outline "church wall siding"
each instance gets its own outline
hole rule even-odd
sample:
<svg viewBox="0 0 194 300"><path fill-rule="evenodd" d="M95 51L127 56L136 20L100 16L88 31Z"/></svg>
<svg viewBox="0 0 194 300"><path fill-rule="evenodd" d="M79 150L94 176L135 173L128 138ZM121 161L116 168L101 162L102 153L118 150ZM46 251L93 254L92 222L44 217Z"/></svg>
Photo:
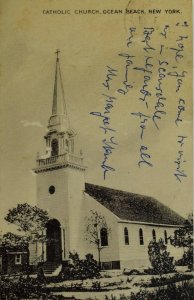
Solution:
<svg viewBox="0 0 194 300"><path fill-rule="evenodd" d="M82 247L82 243L80 243L80 225L83 221L82 218L83 200L84 184L84 180L83 171L75 169L69 168L68 173L68 201L69 233L69 247L70 251L73 251Z"/></svg>
<svg viewBox="0 0 194 300"><path fill-rule="evenodd" d="M38 206L48 211L49 214L51 218L54 218L62 220L63 222L68 221L68 208L67 204L68 193L67 174L64 168L59 170L54 170L37 174L37 198ZM49 187L54 185L55 189L55 193L50 195L49 191Z"/></svg>
<svg viewBox="0 0 194 300"><path fill-rule="evenodd" d="M154 229L156 233L156 241L160 238L164 239L164 230L166 230L168 237L174 233L177 228L168 227L164 226L150 225L141 224L119 223L119 248L120 252L121 268L149 267L150 265L148 254L148 246L149 242L153 239L152 236L152 230ZM170 241L168 241L167 248L170 253L175 259L179 259L182 254L182 250L176 248L170 245ZM124 234L124 230L125 226L128 230L129 236L129 245L125 245ZM141 227L143 231L144 245L140 245L139 234L139 230Z"/></svg>
<svg viewBox="0 0 194 300"><path fill-rule="evenodd" d="M85 193L84 198L82 210L82 216L83 222L81 223L82 225L80 228L80 237L82 237L80 240L80 246L79 250L82 255L84 255L87 253L91 253L93 254L95 259L98 260L98 253L97 248L93 245L88 242L84 237L85 230L86 218L90 216L90 212L91 210L96 211L100 214L104 216L109 228L110 228L110 232L108 236L108 246L103 248L101 251L101 262L117 261L119 260L119 256L118 235L118 218L107 209L91 197Z"/></svg>

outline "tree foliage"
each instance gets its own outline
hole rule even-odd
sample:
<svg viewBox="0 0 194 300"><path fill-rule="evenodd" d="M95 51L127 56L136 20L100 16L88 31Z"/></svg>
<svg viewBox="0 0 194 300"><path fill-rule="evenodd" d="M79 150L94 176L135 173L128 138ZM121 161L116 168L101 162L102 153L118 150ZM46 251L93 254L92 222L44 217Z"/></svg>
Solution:
<svg viewBox="0 0 194 300"><path fill-rule="evenodd" d="M185 221L184 226L176 230L175 229L174 236L170 237L171 244L176 247L190 248L189 247L193 244L193 217L191 217L187 220Z"/></svg>
<svg viewBox="0 0 194 300"><path fill-rule="evenodd" d="M26 203L22 204L18 204L17 207L13 208L14 209L9 209L8 213L5 218L6 221L17 226L19 231L25 232L28 237L28 238L41 239L42 237L42 233L40 233L44 230L45 226L49 219L48 213L45 211L41 209L36 206L32 206Z"/></svg>
<svg viewBox="0 0 194 300"><path fill-rule="evenodd" d="M183 265L187 265L190 268L194 267L193 266L193 215L191 214L185 222L183 227L178 228L180 229L175 230L174 235L170 237L171 244L176 247L182 247L184 251L184 253L182 259L182 263Z"/></svg>
<svg viewBox="0 0 194 300"><path fill-rule="evenodd" d="M2 237L0 243L2 243L0 244L6 247L13 247L17 246L23 248L25 248L28 244L28 238L24 236L19 235L9 232L5 233Z"/></svg>
<svg viewBox="0 0 194 300"><path fill-rule="evenodd" d="M174 257L170 257L170 253L168 252L167 251L167 247L162 239L159 239L159 241L151 241L148 246L148 253L150 262L155 273L160 275L161 276L163 274L175 271L175 267L173 261Z"/></svg>

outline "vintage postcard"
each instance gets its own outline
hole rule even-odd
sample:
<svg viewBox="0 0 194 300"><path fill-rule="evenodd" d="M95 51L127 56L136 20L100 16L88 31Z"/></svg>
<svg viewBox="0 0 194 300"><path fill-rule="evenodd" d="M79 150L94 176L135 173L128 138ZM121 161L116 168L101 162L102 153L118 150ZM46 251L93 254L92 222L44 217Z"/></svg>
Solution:
<svg viewBox="0 0 194 300"><path fill-rule="evenodd" d="M192 171L192 100L193 70L192 51L192 1L188 0L121 0L90 1L86 0L33 0L0 0L1 77L0 90L1 95L0 126L1 141L0 230L0 299L132 299L192 299L193 258Z"/></svg>

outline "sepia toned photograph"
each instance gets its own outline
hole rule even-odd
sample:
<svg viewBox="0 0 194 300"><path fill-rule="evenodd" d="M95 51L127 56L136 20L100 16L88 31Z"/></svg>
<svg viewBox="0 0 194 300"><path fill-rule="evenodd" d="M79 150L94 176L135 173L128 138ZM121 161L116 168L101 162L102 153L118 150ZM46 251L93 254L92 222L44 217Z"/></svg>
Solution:
<svg viewBox="0 0 194 300"><path fill-rule="evenodd" d="M53 300L188 300L193 299L193 222L192 199L193 191L192 128L193 102L192 1L184 0L141 0L107 0L103 1L75 0L17 0L0 0L1 74L0 93L1 97L0 124L1 143L0 226L0 300L32 299Z"/></svg>

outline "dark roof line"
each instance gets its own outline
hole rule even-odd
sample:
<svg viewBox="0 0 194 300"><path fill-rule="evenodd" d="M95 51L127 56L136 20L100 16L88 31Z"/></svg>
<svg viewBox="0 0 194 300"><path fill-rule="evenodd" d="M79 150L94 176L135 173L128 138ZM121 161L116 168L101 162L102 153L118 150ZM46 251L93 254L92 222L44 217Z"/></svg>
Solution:
<svg viewBox="0 0 194 300"><path fill-rule="evenodd" d="M172 225L183 225L185 220L185 219L165 205L161 203L157 200L151 197L132 193L124 191L114 189L92 184L85 183L85 192L92 197L122 220L135 221L143 222L148 223Z"/></svg>

